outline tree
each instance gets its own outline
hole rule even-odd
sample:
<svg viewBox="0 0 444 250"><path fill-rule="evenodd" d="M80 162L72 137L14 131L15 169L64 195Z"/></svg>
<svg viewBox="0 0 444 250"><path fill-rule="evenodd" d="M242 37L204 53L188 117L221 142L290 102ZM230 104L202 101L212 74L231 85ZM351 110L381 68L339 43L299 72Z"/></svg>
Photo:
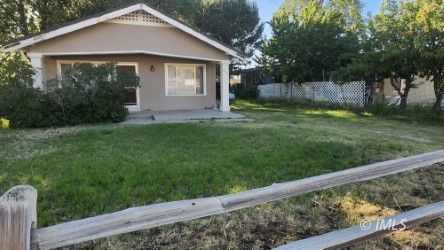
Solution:
<svg viewBox="0 0 444 250"><path fill-rule="evenodd" d="M4 42L11 39L30 34L37 31L37 25L35 16L33 13L32 0L6 0L1 2L0 7L0 43Z"/></svg>
<svg viewBox="0 0 444 250"><path fill-rule="evenodd" d="M442 109L441 105L443 100L444 90L444 6L442 0L426 0L422 1L418 1L414 4L420 4L417 21L420 23L421 29L417 41L420 45L420 54L421 58L420 63L420 75L432 81L434 86L434 92L436 100L432 110L436 113L440 113Z"/></svg>
<svg viewBox="0 0 444 250"><path fill-rule="evenodd" d="M295 16L298 21L309 21L321 17L327 18L331 15L335 15L339 17L336 21L337 21L348 30L355 30L363 28L362 10L363 6L362 2L359 0L284 0L279 9L275 12L274 17L277 18L287 18L293 16Z"/></svg>
<svg viewBox="0 0 444 250"><path fill-rule="evenodd" d="M0 86L13 85L19 85L32 86L33 82L34 71L29 64L23 63L26 59L23 53L18 52L16 53L0 53Z"/></svg>
<svg viewBox="0 0 444 250"><path fill-rule="evenodd" d="M378 13L375 17L369 20L366 34L368 35L364 43L365 47L364 51L354 63L360 68L366 70L370 67L377 77L390 79L390 83L399 95L400 99L400 107L403 111L406 107L409 93L412 88L416 87L413 83L419 72L418 66L420 62L420 53L417 39L420 29L416 21L418 12L417 5L412 4L412 0L384 0ZM405 81L404 89L400 83L401 78ZM360 72L365 76L369 72ZM369 67L361 67L366 63ZM350 69L357 69L353 65Z"/></svg>
<svg viewBox="0 0 444 250"><path fill-rule="evenodd" d="M255 3L244 0L228 0L222 1L215 0L204 3L202 8L198 8L198 14L195 23L197 27L201 27L202 30L221 41L232 46L250 56L252 56L257 47L262 43L263 23L261 23L258 11L258 7Z"/></svg>
<svg viewBox="0 0 444 250"><path fill-rule="evenodd" d="M276 13L271 23L273 33L273 37L269 40L261 47L262 55L259 61L262 66L272 74L286 82L295 82L299 83L307 81L319 81L333 78L334 71L350 62L351 58L355 57L358 52L358 38L360 33L353 29L345 20L347 19L344 13L340 10L334 8L329 5L325 6L322 1L310 0L312 1L296 1L299 5L293 5L290 11L284 1L284 11Z"/></svg>

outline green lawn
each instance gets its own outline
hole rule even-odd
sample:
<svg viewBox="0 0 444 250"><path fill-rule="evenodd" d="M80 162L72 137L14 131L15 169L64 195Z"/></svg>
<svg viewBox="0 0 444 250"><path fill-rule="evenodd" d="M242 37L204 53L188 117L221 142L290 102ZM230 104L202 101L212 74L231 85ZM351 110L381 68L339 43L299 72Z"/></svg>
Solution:
<svg viewBox="0 0 444 250"><path fill-rule="evenodd" d="M129 207L182 199L220 195L321 174L370 163L444 148L444 124L430 124L378 117L370 113L358 114L347 111L306 108L289 108L278 105L238 102L233 104L233 109L245 114L255 121L230 123L212 122L186 124L137 126L101 125L41 130L0 130L0 193L4 192L12 186L20 184L30 184L38 189L38 221L39 227L124 209Z"/></svg>

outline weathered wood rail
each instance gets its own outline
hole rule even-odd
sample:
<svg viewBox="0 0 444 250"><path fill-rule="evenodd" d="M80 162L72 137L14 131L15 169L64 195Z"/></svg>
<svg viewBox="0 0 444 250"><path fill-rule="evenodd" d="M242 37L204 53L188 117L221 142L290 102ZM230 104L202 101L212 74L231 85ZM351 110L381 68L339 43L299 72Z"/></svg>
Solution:
<svg viewBox="0 0 444 250"><path fill-rule="evenodd" d="M335 249L344 248L365 240L373 238L382 235L400 230L435 219L444 216L444 201L436 203L412 210L398 215L385 218L375 221L367 222L363 224L345 229L332 232L322 235L298 241L276 248L276 250L305 249L310 249L314 250L321 249Z"/></svg>
<svg viewBox="0 0 444 250"><path fill-rule="evenodd" d="M124 233L151 228L172 223L181 222L212 215L224 213L265 203L325 189L351 183L364 181L432 165L436 163L444 162L444 150L392 160L308 178L285 183L275 184L271 186L223 196L177 201L134 208L130 208L119 212L73 221L35 230L32 248L49 249L77 244L87 241ZM14 239L16 232L4 225L3 221L0 221L0 235L7 235L2 240ZM35 213L35 203L32 211L27 210L30 214ZM30 220L35 222L35 217L29 216ZM1 208L4 203L0 203Z"/></svg>

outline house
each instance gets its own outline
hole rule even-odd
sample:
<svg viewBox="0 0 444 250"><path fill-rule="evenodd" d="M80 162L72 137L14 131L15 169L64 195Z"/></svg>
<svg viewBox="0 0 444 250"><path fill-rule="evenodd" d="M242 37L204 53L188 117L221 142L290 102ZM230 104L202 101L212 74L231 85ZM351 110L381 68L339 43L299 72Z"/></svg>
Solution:
<svg viewBox="0 0 444 250"><path fill-rule="evenodd" d="M66 70L76 63L87 62L94 64L109 62L116 62L118 66L125 70L135 71L140 76L140 87L127 89L125 96L126 105L130 111L153 110L174 110L201 109L218 107L221 111L229 111L229 66L232 58L246 60L243 54L155 8L144 3L137 3L128 5L96 15L78 20L53 29L47 30L29 37L25 37L7 44L3 49L6 51L23 50L30 60L32 66L37 72L34 78L34 88L44 88L44 81L57 77L62 78ZM216 79L220 80L220 86L216 86ZM220 95L220 101L215 97ZM216 95L216 89L220 92Z"/></svg>

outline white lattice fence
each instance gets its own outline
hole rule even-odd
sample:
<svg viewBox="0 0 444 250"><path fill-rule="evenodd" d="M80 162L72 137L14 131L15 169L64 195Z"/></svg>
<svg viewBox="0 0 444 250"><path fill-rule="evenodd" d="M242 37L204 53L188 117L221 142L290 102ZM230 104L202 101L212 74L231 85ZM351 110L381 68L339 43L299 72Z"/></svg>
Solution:
<svg viewBox="0 0 444 250"><path fill-rule="evenodd" d="M300 85L296 84L272 83L274 84L261 85L258 87L260 92L259 96L260 98L271 99L276 98L280 99L309 100L323 102L328 102L340 104L356 105L362 107L365 103L365 82L349 82L340 84L333 82L308 82Z"/></svg>

